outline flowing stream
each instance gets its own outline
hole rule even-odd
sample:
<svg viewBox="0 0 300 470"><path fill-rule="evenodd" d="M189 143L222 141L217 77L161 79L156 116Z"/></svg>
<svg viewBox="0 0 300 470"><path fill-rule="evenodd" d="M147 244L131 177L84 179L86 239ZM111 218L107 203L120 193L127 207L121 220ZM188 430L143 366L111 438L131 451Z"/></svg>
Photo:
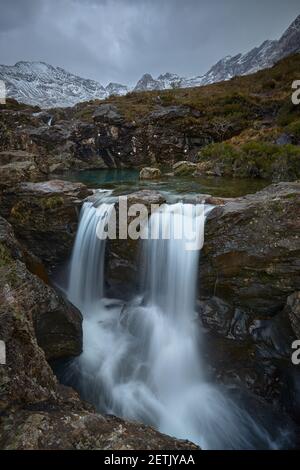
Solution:
<svg viewBox="0 0 300 470"><path fill-rule="evenodd" d="M207 376L207 367L203 360L203 335L195 310L198 263L200 249L203 245L206 210L202 205L178 204L170 205L152 215L148 224L148 233L158 235L141 242L140 278L141 282L140 294L129 303L114 299L106 299L104 285L105 241L98 238L96 232L105 228L106 218L114 206L103 199L97 207L90 202L83 205L80 222L71 262L68 297L83 313L84 346L82 355L71 363L69 373L76 376L77 384L83 397L94 404L103 413L113 414L152 425L164 433L198 443L204 449L240 449L277 448L276 439L272 438L266 428L235 402L224 389L212 383Z"/></svg>

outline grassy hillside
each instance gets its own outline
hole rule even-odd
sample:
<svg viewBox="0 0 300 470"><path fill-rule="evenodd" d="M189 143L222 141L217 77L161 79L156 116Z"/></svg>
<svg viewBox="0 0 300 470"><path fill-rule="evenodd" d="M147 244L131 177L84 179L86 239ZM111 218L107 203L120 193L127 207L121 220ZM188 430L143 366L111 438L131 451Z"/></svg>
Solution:
<svg viewBox="0 0 300 470"><path fill-rule="evenodd" d="M240 177L253 176L275 179L294 179L300 177L300 106L293 105L291 100L293 80L300 79L300 54L295 54L281 61L273 67L245 77L237 77L229 81L197 88L132 93L122 97L111 96L106 102L117 106L126 120L143 125L155 110L162 107L185 106L194 110L193 115L173 117L167 122L163 119L154 123L159 127L169 126L174 133L181 132L186 136L199 139L201 145L196 160L201 163L200 170L210 173L231 175ZM75 113L75 117L88 121L92 120L92 115L96 106L104 102L99 101L77 105Z"/></svg>

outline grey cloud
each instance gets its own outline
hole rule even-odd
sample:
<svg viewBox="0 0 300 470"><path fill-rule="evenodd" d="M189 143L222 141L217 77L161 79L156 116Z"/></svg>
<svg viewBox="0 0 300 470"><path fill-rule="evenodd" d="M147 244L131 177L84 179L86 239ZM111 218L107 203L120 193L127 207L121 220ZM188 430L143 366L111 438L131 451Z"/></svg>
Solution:
<svg viewBox="0 0 300 470"><path fill-rule="evenodd" d="M43 8L43 0L12 0L8 1L4 0L1 0L0 5L0 32L9 31L7 30L16 29L28 24L35 20L38 16Z"/></svg>
<svg viewBox="0 0 300 470"><path fill-rule="evenodd" d="M0 63L12 64L19 60L43 60L52 64L61 66L72 72L88 77L96 79L105 84L110 81L135 83L144 72L150 72L155 76L167 71L176 72L182 75L201 74L224 55L243 52L259 44L265 39L278 37L299 12L298 0L262 0L258 2L251 2L243 0L162 0L1 0L0 29Z"/></svg>

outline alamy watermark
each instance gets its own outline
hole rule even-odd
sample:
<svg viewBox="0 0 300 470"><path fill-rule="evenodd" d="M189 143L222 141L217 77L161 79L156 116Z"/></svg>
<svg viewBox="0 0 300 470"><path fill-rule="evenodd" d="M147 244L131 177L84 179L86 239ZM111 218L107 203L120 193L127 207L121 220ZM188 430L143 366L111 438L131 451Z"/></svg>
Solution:
<svg viewBox="0 0 300 470"><path fill-rule="evenodd" d="M6 89L5 82L1 80L0 81L0 104L4 104L5 106L6 102Z"/></svg>
<svg viewBox="0 0 300 470"><path fill-rule="evenodd" d="M6 346L4 341L0 340L0 365L5 365L6 363Z"/></svg>
<svg viewBox="0 0 300 470"><path fill-rule="evenodd" d="M110 239L113 240L117 239L122 240L130 239L133 240L145 240L149 239L154 240L182 240L187 251L201 250L203 243L203 235L205 212L205 208L204 204L183 204L179 203L170 205L166 204L155 204L147 205L140 203L128 204L127 196L119 196L117 204L101 204L96 210L97 223L96 230L97 237L102 240Z"/></svg>
<svg viewBox="0 0 300 470"><path fill-rule="evenodd" d="M296 351L292 354L292 363L295 365L300 365L300 340L295 340L292 345L292 349Z"/></svg>
<svg viewBox="0 0 300 470"><path fill-rule="evenodd" d="M292 94L292 103L295 105L299 105L300 103L300 80L295 80L292 84L292 89L295 90Z"/></svg>

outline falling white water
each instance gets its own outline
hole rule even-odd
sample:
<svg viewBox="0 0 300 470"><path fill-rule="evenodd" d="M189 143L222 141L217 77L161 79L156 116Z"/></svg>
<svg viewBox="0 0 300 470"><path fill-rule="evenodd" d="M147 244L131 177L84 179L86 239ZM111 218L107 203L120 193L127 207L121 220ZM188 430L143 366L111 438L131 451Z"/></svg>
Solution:
<svg viewBox="0 0 300 470"><path fill-rule="evenodd" d="M103 231L108 221L111 212L114 205L111 203L102 203L99 207L95 207L93 202L86 202L83 207L78 230L73 251L71 263L68 296L73 303L85 313L90 313L96 301L103 297L104 273L105 240L102 240L97 237L97 230Z"/></svg>
<svg viewBox="0 0 300 470"><path fill-rule="evenodd" d="M74 361L70 372L76 375L79 387L84 398L94 403L100 411L151 424L164 433L196 442L204 449L235 449L276 448L264 427L256 423L249 413L242 409L218 387L209 382L205 372L206 367L201 358L202 336L195 311L196 288L199 251L203 244L205 215L204 207L185 204L165 206L163 210L152 215L148 225L149 233L159 238L142 241L141 276L141 296L127 305L117 300L108 300L103 297L105 241L97 239L96 228L110 209L111 205L103 203L98 210L88 202L83 208L72 259L69 292L69 298L83 311L84 349L82 355ZM196 244L199 249L189 249ZM163 239L169 233L169 239Z"/></svg>

